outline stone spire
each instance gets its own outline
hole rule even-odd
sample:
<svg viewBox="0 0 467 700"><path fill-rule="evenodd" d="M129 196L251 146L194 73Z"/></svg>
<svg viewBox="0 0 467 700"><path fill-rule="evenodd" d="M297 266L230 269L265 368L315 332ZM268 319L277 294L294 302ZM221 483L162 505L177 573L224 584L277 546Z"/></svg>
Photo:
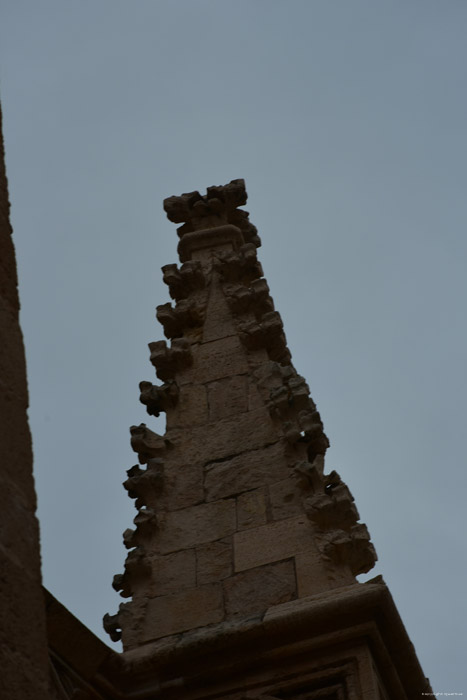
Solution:
<svg viewBox="0 0 467 700"><path fill-rule="evenodd" d="M114 577L113 587L131 601L121 605L116 615L105 615L104 626L114 641L121 637L126 651L187 631L261 616L274 606L355 583L355 576L371 569L377 559L365 525L361 523L351 493L336 472L324 473L324 456L329 443L306 382L292 366L280 315L276 310L255 251L261 242L245 211L238 209L248 199L243 179L221 187L209 187L205 197L196 192L166 199L163 206L170 220L178 224L180 267L171 264L161 268L173 302L158 306L156 315L169 341L150 342L150 360L161 383L140 382L141 399L150 417L166 412L166 434L158 435L145 424L131 427L131 443L140 463L130 468L124 485L136 506L135 528L126 530L123 537L128 553L124 573Z"/></svg>

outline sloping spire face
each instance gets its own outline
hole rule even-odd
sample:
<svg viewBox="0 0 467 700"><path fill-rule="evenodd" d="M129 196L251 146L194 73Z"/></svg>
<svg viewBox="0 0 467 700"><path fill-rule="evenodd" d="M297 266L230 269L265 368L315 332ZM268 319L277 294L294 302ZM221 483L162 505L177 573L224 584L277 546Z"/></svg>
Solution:
<svg viewBox="0 0 467 700"><path fill-rule="evenodd" d="M198 628L261 615L275 605L353 583L356 575L372 569L376 556L365 525L358 523L359 517L350 492L336 472L324 474L324 454L329 444L306 382L293 368L281 321L272 301L256 252L260 241L247 213L237 208L247 197L243 180L236 180L225 186L209 188L204 198L197 192L167 199L163 204L170 220L183 225L178 229L181 266L167 265L162 270L173 302L157 307L157 316L169 341L150 342L150 359L160 383L141 382L141 399L150 417L166 412L166 435L158 435L145 424L131 428L131 443L140 463L130 469L124 485L137 507L135 527L124 532L124 543L129 550L124 573L114 578L114 588L131 601L121 605L118 614L104 617L105 627L115 641L121 637L126 650Z"/></svg>

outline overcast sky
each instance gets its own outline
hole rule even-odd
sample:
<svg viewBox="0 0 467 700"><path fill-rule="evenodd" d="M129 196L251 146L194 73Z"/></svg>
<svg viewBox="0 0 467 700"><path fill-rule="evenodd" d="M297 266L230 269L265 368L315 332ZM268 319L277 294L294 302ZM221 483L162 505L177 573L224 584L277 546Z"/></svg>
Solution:
<svg viewBox="0 0 467 700"><path fill-rule="evenodd" d="M424 668L437 692L467 692L465 672L466 626L466 322L467 4L461 0L134 0L4 0L1 21L1 82L7 162L22 302L21 323L25 335L45 586L92 630L112 645L102 630L102 615L115 612L121 600L111 587L112 576L122 571L126 554L120 534L131 525L135 507L120 484L136 459L130 448L128 426L151 421L138 401L138 381L155 379L146 343L163 338L153 308L169 299L159 267L177 261L175 226L167 221L161 206L164 197L244 177L249 195L248 210L264 242L259 254L277 308L281 314L296 369L307 378L331 441L326 468L338 470L351 489L380 557L376 568L362 580L381 573L388 584Z"/></svg>

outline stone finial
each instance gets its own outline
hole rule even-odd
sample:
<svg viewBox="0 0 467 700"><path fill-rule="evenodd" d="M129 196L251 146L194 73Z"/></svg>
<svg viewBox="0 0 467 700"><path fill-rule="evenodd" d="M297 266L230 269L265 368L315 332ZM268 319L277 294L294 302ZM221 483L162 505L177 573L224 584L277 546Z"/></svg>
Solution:
<svg viewBox="0 0 467 700"><path fill-rule="evenodd" d="M125 650L210 625L261 614L273 606L355 583L355 576L370 569L377 558L349 491L336 472L325 475L324 458L329 442L307 384L292 365L280 314L276 311L256 252L259 241L246 213L236 208L247 200L243 179L221 187L209 187L205 196L195 192L165 200L164 207L170 220L182 224L178 248L181 265L165 265L162 272L173 302L158 305L156 315L170 341L150 342L150 360L163 384L140 383L141 399L150 417L166 413L166 431L160 436L144 423L131 428L131 444L140 464L129 468L124 486L136 506L135 528L126 529L122 537L128 553L123 574L116 575L113 586L124 597L131 597L116 617L106 617L106 629L117 638L121 631Z"/></svg>
<svg viewBox="0 0 467 700"><path fill-rule="evenodd" d="M248 212L237 208L247 203L247 195L244 179L236 179L225 185L208 187L206 195L202 195L197 191L169 197L164 200L163 206L169 220L175 223L183 223L177 230L181 239L185 234L204 229L214 228L228 224L234 225L242 231L245 242L253 242L257 248L261 244L256 227L248 221Z"/></svg>

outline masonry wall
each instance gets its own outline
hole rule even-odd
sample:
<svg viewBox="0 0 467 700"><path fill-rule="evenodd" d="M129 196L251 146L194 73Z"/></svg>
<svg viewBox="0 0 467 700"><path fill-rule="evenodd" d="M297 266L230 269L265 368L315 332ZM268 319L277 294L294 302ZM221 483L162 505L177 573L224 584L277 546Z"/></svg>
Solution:
<svg viewBox="0 0 467 700"><path fill-rule="evenodd" d="M0 697L10 700L40 700L48 697L48 661L44 601L41 585L39 536L38 522L35 515L36 499L32 470L32 448L27 416L28 396L23 338L19 324L19 306L15 254L9 217L9 206L0 111L0 364L0 610Z"/></svg>

